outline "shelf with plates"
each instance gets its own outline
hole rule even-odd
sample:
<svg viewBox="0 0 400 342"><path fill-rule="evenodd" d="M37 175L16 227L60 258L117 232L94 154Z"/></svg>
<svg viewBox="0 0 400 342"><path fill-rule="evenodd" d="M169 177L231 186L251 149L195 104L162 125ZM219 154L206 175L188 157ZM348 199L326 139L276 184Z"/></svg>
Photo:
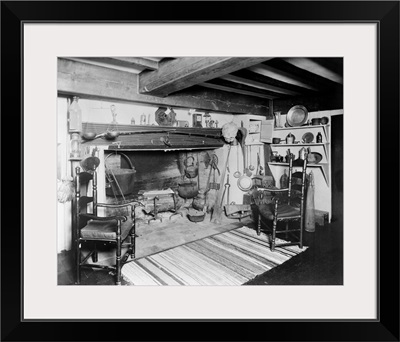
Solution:
<svg viewBox="0 0 400 342"><path fill-rule="evenodd" d="M320 127L325 128L330 126L330 124L324 124L326 125L319 124L321 125L305 125L301 126L279 127L275 127L274 129L275 131L284 130L289 130L296 129L294 130L301 129L314 128L318 128Z"/></svg>
<svg viewBox="0 0 400 342"><path fill-rule="evenodd" d="M308 162L307 167L317 168L321 169L322 173L327 184L329 184L329 164L327 163L321 163L313 164L309 163ZM283 166L289 167L289 163L281 162L269 162L268 165ZM296 168L296 166L293 167Z"/></svg>
<svg viewBox="0 0 400 342"><path fill-rule="evenodd" d="M309 113L307 120L311 122L313 118L319 118L323 116L327 116L329 122L325 124L306 124L289 126L290 123L284 115L281 115L280 126L286 121L286 127L274 127L272 134L272 140L270 145L272 156L271 160L268 164L275 179L279 182L280 178L289 166L285 157L290 153L294 155L296 160L304 154L304 149L312 153L313 161L307 164L308 169L307 173L313 172L315 184L315 208L321 210L329 212L330 217L332 212L331 185L332 180L331 169L331 127L329 114L319 112ZM295 170L299 167L294 166Z"/></svg>
<svg viewBox="0 0 400 342"><path fill-rule="evenodd" d="M271 144L271 146L322 146L330 143L328 142L324 142L326 143L300 143L288 144L284 143L278 144Z"/></svg>
<svg viewBox="0 0 400 342"><path fill-rule="evenodd" d="M269 146L274 147L280 148L283 147L300 147L298 148L305 147L322 147L327 160L329 159L329 142L324 142L322 143L300 143L288 144L284 143L276 144L272 144Z"/></svg>
<svg viewBox="0 0 400 342"><path fill-rule="evenodd" d="M294 127L276 127L274 128L274 132L278 133L281 131L296 131L300 130L305 131L305 133L309 130L314 131L319 130L323 132L325 142L329 142L330 140L330 133L329 135L330 129L330 124L322 125L309 125Z"/></svg>

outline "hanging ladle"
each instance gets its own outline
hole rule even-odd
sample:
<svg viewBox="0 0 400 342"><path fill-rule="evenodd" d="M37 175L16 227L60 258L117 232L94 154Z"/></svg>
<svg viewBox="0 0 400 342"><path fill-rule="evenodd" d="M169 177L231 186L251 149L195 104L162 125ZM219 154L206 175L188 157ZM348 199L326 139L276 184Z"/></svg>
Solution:
<svg viewBox="0 0 400 342"><path fill-rule="evenodd" d="M252 172L249 170L248 163L248 146L246 145L244 145L244 151L243 149L244 155L244 163L245 167L244 169L244 173L247 177L251 177L252 176Z"/></svg>
<svg viewBox="0 0 400 342"><path fill-rule="evenodd" d="M241 174L239 170L239 145L237 145L237 171L232 175L236 178L240 178L241 176Z"/></svg>
<svg viewBox="0 0 400 342"><path fill-rule="evenodd" d="M252 157L251 152L251 145L249 146L250 150L250 154L249 158L250 162L249 169L250 171L254 171L255 170L255 166L253 165L252 165L251 161Z"/></svg>

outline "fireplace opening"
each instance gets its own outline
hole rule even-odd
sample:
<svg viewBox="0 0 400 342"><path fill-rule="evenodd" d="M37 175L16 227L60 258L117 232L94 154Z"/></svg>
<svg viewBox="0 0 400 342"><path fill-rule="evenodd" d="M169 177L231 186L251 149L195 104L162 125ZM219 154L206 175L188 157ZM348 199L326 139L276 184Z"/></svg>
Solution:
<svg viewBox="0 0 400 342"><path fill-rule="evenodd" d="M137 209L137 218L151 223L177 219L181 217L186 217L191 210L196 215L201 215L201 210L205 214L210 211L216 200L217 190L208 191L211 185L220 182L220 167L217 161L222 158L223 148L199 150L149 151L116 151L105 151L106 185L106 203L121 203L133 200L140 200L146 207ZM193 201L200 204L193 209ZM196 200L202 196L202 203ZM216 161L215 169L212 161Z"/></svg>

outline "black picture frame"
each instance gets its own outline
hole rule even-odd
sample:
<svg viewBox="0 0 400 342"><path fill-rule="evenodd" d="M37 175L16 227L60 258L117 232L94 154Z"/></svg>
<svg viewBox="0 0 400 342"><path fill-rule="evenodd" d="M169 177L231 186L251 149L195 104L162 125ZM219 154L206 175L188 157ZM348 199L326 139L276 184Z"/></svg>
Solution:
<svg viewBox="0 0 400 342"><path fill-rule="evenodd" d="M184 340L223 340L246 341L261 340L296 341L399 341L399 224L398 220L399 96L399 1L250 1L246 2L168 1L124 1L118 2L98 1L77 2L61 1L28 2L20 1L2 1L1 6L1 36L2 56L1 119L2 181L1 254L2 258L1 281L1 339L5 341L65 341L81 340L112 341L135 340L153 341ZM23 217L23 129L23 105L21 93L23 81L22 58L22 24L29 22L64 22L202 22L336 22L351 23L374 22L379 24L378 68L379 72L378 103L378 156L376 162L373 158L359 168L377 166L378 206L378 249L379 253L378 294L378 320L271 320L149 320L113 321L84 319L67 321L51 320L24 321L22 317L22 222L29 222L29 217ZM165 323L191 323L189 329L179 326ZM207 323L207 328L200 327L198 323ZM43 270L38 264L38 278ZM359 132L361 139L369 139ZM158 305L150 301L148 305Z"/></svg>

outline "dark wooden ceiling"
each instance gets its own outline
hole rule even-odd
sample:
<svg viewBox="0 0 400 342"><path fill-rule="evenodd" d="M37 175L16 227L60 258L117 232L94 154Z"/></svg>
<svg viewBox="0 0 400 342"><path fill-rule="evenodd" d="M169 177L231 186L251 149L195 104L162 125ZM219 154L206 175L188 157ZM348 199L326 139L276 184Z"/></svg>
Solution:
<svg viewBox="0 0 400 342"><path fill-rule="evenodd" d="M79 58L80 61L139 74L140 84L139 89L140 93L164 97L192 86L199 86L217 90L273 100L295 96L306 96L340 90L343 84L343 58L337 58L237 58L187 57L181 58L151 57L93 57L89 58ZM153 89L148 91L149 83L153 84Z"/></svg>
<svg viewBox="0 0 400 342"><path fill-rule="evenodd" d="M270 107L271 101L286 101L301 98L314 98L331 94L343 94L343 58L320 57L316 58L306 57L162 57L80 57L64 59L86 65L121 71L128 75L136 74L135 84L129 87L136 87L133 99L143 103L147 97L150 103L185 104L186 99L200 97L210 102L203 106L211 108L235 112L235 107L223 106L223 102L237 102L241 105L245 104L252 99L255 107Z"/></svg>

